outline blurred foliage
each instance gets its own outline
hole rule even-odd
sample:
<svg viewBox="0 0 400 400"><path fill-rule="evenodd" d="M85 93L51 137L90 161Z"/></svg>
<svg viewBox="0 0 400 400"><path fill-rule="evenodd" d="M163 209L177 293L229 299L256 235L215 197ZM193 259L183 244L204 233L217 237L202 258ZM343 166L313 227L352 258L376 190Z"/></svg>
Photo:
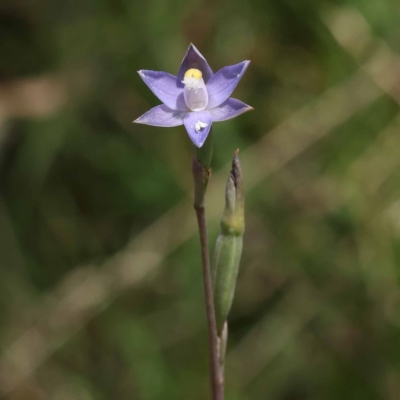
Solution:
<svg viewBox="0 0 400 400"><path fill-rule="evenodd" d="M252 153L276 126L292 118L303 107L320 101L322 95L363 74L373 87L386 73L369 76L369 70L359 67L372 56L383 63L400 51L399 0L335 0L161 1L53 1L2 0L0 9L0 392L9 400L202 399L209 397L206 335L198 239L194 233L180 241L178 233L196 220L177 218L154 236L155 247L163 240L172 247L149 273L143 272L134 284L114 284L112 261L141 241L143 231L164 218L177 205L185 206L192 198L190 167L191 145L182 127L165 129L131 125L131 121L159 102L135 73L140 69L165 70L175 74L190 41L200 49L214 70L249 58L253 62L233 95L256 108L253 112L214 126L214 173L226 176L233 151L238 148L248 156L243 166L244 177L261 176L247 191L247 216L243 258L231 319L226 378L228 400L399 399L400 387L400 287L399 190L400 164L392 153L396 148L395 135L400 133L398 84L390 86L326 134L271 173L264 173ZM362 60L351 51L364 41L352 23L341 26L351 38L349 47L337 40L327 21L339 9L366 20L372 45L365 47ZM103 282L112 294L102 297L102 289L76 294L78 301L88 301L90 312L70 316L68 304L56 311L64 290L72 292L84 280L101 276L107 264L111 266ZM48 76L60 83L66 95L58 107L52 99L60 93L50 85L41 98L22 88ZM310 126L337 118L335 108L297 127L306 140ZM218 219L210 218L211 244L218 234ZM219 203L209 202L214 216L223 210L222 186ZM49 97L48 111L36 112L35 106ZM63 334L53 338L53 326L64 323ZM381 135L393 126L387 145ZM14 371L7 362L12 353L15 357ZM25 351L33 355L33 364L24 357ZM378 157L373 172L367 165ZM287 141L287 150L299 143ZM37 342L35 332L41 332L42 340ZM139 257L132 270L140 269Z"/></svg>

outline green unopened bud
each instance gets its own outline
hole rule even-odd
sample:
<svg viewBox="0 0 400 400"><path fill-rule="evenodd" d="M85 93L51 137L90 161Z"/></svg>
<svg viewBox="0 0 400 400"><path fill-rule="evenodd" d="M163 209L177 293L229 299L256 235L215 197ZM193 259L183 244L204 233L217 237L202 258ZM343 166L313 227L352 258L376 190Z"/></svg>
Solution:
<svg viewBox="0 0 400 400"><path fill-rule="evenodd" d="M221 221L221 232L217 240L214 256L213 265L214 300L218 334L221 335L223 327L228 315L233 301L240 260L242 251L244 227L244 199L241 170L238 155L238 150L234 154L231 172L227 182L225 196L226 203L224 212Z"/></svg>

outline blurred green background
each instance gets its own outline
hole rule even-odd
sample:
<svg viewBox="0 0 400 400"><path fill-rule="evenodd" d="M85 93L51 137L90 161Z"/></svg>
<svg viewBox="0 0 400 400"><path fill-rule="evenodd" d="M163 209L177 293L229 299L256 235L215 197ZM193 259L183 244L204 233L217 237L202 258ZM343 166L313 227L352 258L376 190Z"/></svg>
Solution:
<svg viewBox="0 0 400 400"><path fill-rule="evenodd" d="M183 127L164 129L131 124L133 120L159 102L136 74L139 69L164 70L175 74L190 42L195 44L215 70L248 59L253 62L233 95L256 108L253 112L214 126L215 153L208 195L208 213L212 247L218 233L225 184L233 151L239 147L247 194L245 242L236 296L231 315L226 374L227 400L400 399L400 61L400 6L398 0L356 0L140 1L134 0L58 1L1 0L0 7L0 397L9 400L209 399L207 341L198 240L192 208L191 145Z"/></svg>

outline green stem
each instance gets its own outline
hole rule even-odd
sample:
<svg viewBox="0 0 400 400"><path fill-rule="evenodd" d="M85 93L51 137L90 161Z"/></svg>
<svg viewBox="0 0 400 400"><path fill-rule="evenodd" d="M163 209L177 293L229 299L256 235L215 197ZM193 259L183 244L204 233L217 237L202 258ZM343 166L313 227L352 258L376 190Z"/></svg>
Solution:
<svg viewBox="0 0 400 400"><path fill-rule="evenodd" d="M195 207L196 213L199 228L203 271L203 278L208 329L209 343L210 371L210 376L213 400L224 400L224 381L220 366L220 355L215 314L214 306L212 282L211 278L207 231L205 216L205 207Z"/></svg>
<svg viewBox="0 0 400 400"><path fill-rule="evenodd" d="M212 396L212 400L224 400L224 382L223 371L220 366L220 348L217 329L213 293L213 288L210 265L207 226L205 212L205 203L204 199L207 185L210 174L210 166L212 151L212 137L208 138L203 148L194 152L192 163L192 169L194 184L194 206L196 213L200 238L203 279L207 320L209 343L210 376Z"/></svg>

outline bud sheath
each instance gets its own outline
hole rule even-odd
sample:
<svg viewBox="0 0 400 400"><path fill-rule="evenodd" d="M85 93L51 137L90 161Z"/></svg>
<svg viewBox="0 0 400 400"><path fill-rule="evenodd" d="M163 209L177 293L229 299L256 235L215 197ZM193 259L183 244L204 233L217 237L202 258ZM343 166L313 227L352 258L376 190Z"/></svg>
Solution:
<svg viewBox="0 0 400 400"><path fill-rule="evenodd" d="M215 309L218 334L221 335L223 327L228 315L233 301L240 260L242 251L244 227L244 200L241 170L238 155L238 150L234 154L231 172L227 182L225 196L226 201L225 208L221 221L221 232L217 240L215 250L213 264L213 280Z"/></svg>

